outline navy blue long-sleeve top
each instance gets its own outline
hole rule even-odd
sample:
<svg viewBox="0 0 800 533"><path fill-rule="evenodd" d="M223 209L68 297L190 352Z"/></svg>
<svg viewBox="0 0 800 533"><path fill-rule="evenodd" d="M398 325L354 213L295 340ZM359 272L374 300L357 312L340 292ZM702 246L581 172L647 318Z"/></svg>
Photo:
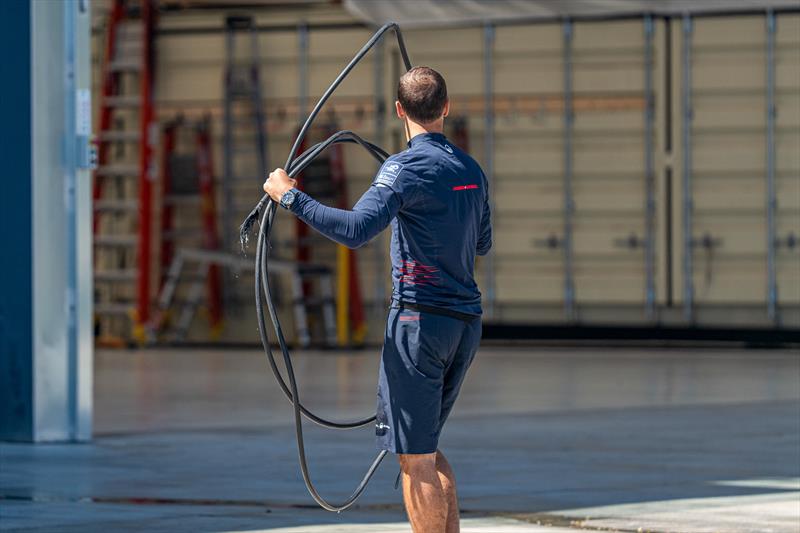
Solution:
<svg viewBox="0 0 800 533"><path fill-rule="evenodd" d="M480 292L474 279L475 255L485 255L491 249L492 239L487 179L479 165L468 155L453 145L441 133L424 133L412 138L406 150L387 159L369 188L350 211L325 206L301 191L297 195L290 210L310 226L332 240L351 248L359 248L392 223L392 233L390 249L393 285L392 301L417 303L476 315L481 314Z"/></svg>

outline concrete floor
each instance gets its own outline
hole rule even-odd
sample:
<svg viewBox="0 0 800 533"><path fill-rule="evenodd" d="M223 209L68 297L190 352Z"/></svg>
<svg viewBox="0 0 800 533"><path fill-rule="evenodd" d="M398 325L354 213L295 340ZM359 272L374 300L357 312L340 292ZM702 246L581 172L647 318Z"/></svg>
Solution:
<svg viewBox="0 0 800 533"><path fill-rule="evenodd" d="M800 356L794 352L723 349L483 347L471 371L441 443L457 472L466 533L560 532L583 530L705 533L746 532L800 532ZM337 515L318 510L305 490L298 471L290 408L274 383L262 355L256 351L150 350L141 352L99 351L96 358L95 442L83 445L0 444L0 531L73 532L141 531L234 532L408 532L398 494L392 487L397 468L393 458L387 459L356 508ZM316 412L347 419L373 411L377 353L372 350L347 355L339 352L297 352L295 365L304 401ZM347 496L374 453L371 429L337 432L306 426L312 475L324 495L335 501Z"/></svg>

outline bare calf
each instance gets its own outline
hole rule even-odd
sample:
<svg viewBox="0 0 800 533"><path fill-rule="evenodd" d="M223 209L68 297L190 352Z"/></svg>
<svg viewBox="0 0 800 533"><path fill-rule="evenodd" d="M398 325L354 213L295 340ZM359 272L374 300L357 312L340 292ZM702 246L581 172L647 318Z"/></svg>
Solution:
<svg viewBox="0 0 800 533"><path fill-rule="evenodd" d="M440 451L428 454L403 454L399 456L402 473L403 493L407 513L414 533L458 533L460 529L455 477L447 459Z"/></svg>

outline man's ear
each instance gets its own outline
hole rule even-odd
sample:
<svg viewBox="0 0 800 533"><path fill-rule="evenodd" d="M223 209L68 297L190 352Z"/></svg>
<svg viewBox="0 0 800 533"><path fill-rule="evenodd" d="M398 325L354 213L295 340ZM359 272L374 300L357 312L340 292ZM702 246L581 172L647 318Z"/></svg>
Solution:
<svg viewBox="0 0 800 533"><path fill-rule="evenodd" d="M405 118L405 112L400 102L396 100L395 105L397 117L401 119Z"/></svg>
<svg viewBox="0 0 800 533"><path fill-rule="evenodd" d="M450 105L449 99L448 99L445 104L442 117L447 117L449 113Z"/></svg>

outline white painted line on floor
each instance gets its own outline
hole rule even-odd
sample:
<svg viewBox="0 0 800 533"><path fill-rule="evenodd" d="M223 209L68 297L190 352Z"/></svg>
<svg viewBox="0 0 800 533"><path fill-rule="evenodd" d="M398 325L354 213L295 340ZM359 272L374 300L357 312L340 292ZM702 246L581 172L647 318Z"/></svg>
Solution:
<svg viewBox="0 0 800 533"><path fill-rule="evenodd" d="M575 533L576 529L535 525L526 522L504 518L470 518L461 520L461 533ZM256 531L250 530L246 532L230 531L225 533L411 533L409 523L394 522L392 523L352 524L337 524L291 527Z"/></svg>
<svg viewBox="0 0 800 533"><path fill-rule="evenodd" d="M800 478L785 477L779 478L764 478L733 480L724 480L713 482L713 484L717 485L739 487L746 487L800 491Z"/></svg>
<svg viewBox="0 0 800 533"><path fill-rule="evenodd" d="M631 531L650 531L684 533L798 533L800 529L800 492L786 491L776 493L652 501L637 503L559 510L558 514L581 519L582 527L592 529L621 529Z"/></svg>

